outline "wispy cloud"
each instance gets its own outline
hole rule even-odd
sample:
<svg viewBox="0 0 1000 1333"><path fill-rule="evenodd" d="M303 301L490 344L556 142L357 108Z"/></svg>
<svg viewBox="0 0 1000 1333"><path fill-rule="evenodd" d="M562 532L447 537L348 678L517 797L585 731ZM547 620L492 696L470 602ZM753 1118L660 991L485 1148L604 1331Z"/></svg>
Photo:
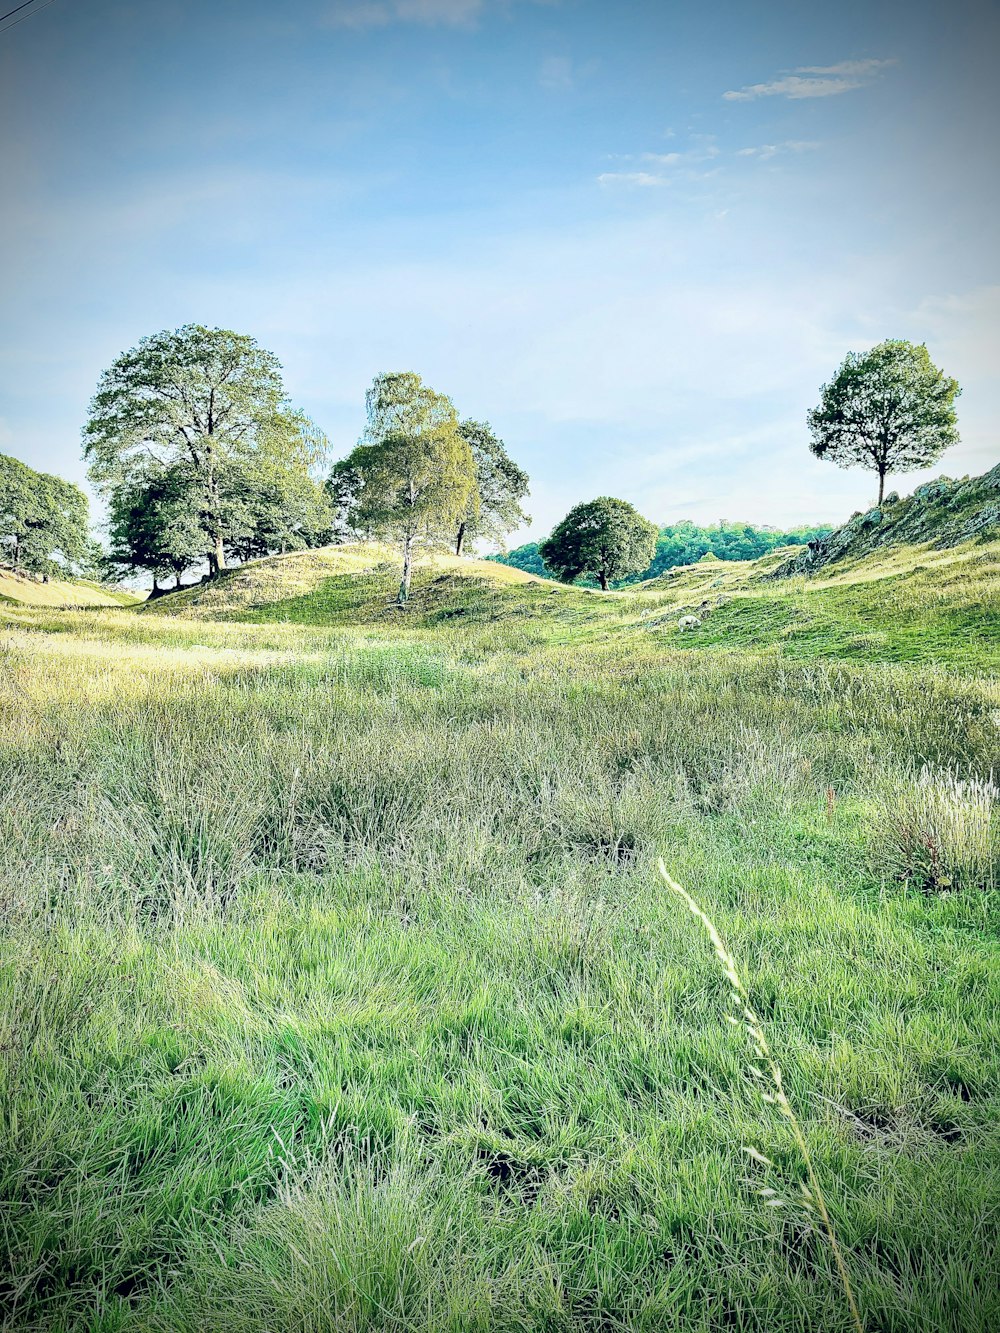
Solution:
<svg viewBox="0 0 1000 1333"><path fill-rule="evenodd" d="M767 144L749 147L737 150L737 156L754 158L760 161L767 161L780 154L789 153L796 153L818 149L822 145L817 141L805 141L791 140L775 144Z"/></svg>
<svg viewBox="0 0 1000 1333"><path fill-rule="evenodd" d="M723 99L731 101L750 101L761 97L782 96L793 100L834 96L862 87L871 82L880 71L895 62L885 59L868 59L856 61L846 61L827 66L803 66L768 82L749 85L740 89L724 92Z"/></svg>
<svg viewBox="0 0 1000 1333"><path fill-rule="evenodd" d="M694 147L685 150L660 153L649 151L636 154L616 155L615 161L648 164L649 169L630 170L603 173L596 178L601 186L613 185L652 187L666 185L677 180L690 182L703 179L708 175L714 174L716 168L706 171L700 169L702 165L720 157L720 150L711 136L695 136L698 140Z"/></svg>
<svg viewBox="0 0 1000 1333"><path fill-rule="evenodd" d="M336 0L326 12L325 21L330 26L359 30L384 27L393 22L409 22L427 25L472 26L484 9L484 0Z"/></svg>
<svg viewBox="0 0 1000 1333"><path fill-rule="evenodd" d="M598 183L603 186L611 186L620 185L636 187L655 187L664 185L668 182L666 177L646 172L638 171L634 172L622 172L602 173L597 178Z"/></svg>

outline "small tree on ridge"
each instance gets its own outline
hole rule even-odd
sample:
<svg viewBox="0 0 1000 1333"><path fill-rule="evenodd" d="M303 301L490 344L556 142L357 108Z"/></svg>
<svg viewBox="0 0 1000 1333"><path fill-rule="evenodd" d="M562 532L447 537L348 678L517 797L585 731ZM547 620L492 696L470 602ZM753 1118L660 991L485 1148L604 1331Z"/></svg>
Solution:
<svg viewBox="0 0 1000 1333"><path fill-rule="evenodd" d="M887 340L865 353L849 353L831 382L822 387L820 404L808 413L807 419L812 438L810 449L819 458L828 458L843 469L858 465L879 473L879 505L883 502L887 474L930 467L958 438L954 401L960 392L958 382L945 376L931 361L925 344L915 345L903 340Z"/></svg>

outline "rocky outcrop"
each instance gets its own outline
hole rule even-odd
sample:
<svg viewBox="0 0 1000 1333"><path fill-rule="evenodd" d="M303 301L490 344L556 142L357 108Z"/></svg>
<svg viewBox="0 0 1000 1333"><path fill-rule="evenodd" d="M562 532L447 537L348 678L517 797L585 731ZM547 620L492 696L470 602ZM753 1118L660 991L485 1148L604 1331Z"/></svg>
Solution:
<svg viewBox="0 0 1000 1333"><path fill-rule="evenodd" d="M881 506L853 515L848 522L825 538L802 547L767 576L771 578L814 573L841 560L859 558L884 547L930 543L935 549L943 549L980 536L1000 535L1000 464L980 477L955 479L940 477L918 486L911 496L901 499L894 491L884 498Z"/></svg>

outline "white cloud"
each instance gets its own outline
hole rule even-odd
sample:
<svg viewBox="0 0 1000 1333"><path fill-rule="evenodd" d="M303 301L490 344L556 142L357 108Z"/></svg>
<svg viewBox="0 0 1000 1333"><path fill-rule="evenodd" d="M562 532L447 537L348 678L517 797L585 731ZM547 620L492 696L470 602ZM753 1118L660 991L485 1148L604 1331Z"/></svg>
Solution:
<svg viewBox="0 0 1000 1333"><path fill-rule="evenodd" d="M598 183L603 186L612 185L623 185L641 187L655 187L667 184L666 178L649 173L641 171L637 172L603 173L597 177Z"/></svg>
<svg viewBox="0 0 1000 1333"><path fill-rule="evenodd" d="M737 150L737 156L744 157L752 157L760 161L767 161L780 154L789 152L795 153L817 149L821 146L818 141L785 141L777 144L767 144L749 147Z"/></svg>
<svg viewBox="0 0 1000 1333"><path fill-rule="evenodd" d="M884 68L895 62L883 59L868 59L857 61L847 61L828 66L804 66L768 82L749 85L737 90L729 90L722 95L725 101L748 101L770 96L783 96L794 100L835 96L861 87L868 83Z"/></svg>
<svg viewBox="0 0 1000 1333"><path fill-rule="evenodd" d="M794 71L798 74L843 76L850 77L868 77L874 74L879 70L895 63L890 59L867 59L858 61L847 61L828 66L809 66L799 67Z"/></svg>

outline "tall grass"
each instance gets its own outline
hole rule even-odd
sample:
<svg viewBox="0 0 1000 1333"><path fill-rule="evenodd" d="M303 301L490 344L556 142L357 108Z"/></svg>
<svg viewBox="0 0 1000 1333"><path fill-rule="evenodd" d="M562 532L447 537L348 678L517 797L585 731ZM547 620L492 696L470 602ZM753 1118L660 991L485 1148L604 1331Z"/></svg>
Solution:
<svg viewBox="0 0 1000 1333"><path fill-rule="evenodd" d="M844 1257L832 1223L824 1191L818 1177L801 1123L787 1096L782 1072L764 1032L762 1019L751 1006L751 998L733 957L712 920L694 898L672 878L661 859L658 866L662 879L702 924L708 934L724 974L731 987L731 997L735 1002L739 1017L727 1014L729 1021L746 1033L766 1073L752 1066L751 1071L764 1083L770 1083L771 1090L761 1093L765 1101L776 1106L787 1121L807 1172L808 1184L801 1187L801 1198L795 1200L798 1205L818 1215L831 1250L844 1291L856 1333L863 1333L863 1325ZM758 1192L766 1198L767 1206L783 1206L785 1202L772 1188L764 1187ZM754 1149L750 1149L751 1155L765 1165L772 1166L773 1162Z"/></svg>
<svg viewBox="0 0 1000 1333"><path fill-rule="evenodd" d="M725 982L705 973L700 949L663 895L653 867L665 853L679 882L701 884L723 933L754 978L754 1011L779 1037L783 1075L820 1179L838 1182L837 1227L870 1327L919 1332L992 1329L1000 1069L994 891L964 882L951 893L911 894L873 862L887 803L925 763L985 782L996 754L996 682L941 673L669 651L651 639L566 645L506 623L445 630L218 625L125 613L12 613L0 669L0 1048L0 1327L13 1330L507 1330L546 1329L841 1330L851 1326L824 1246L793 1210L762 1208L740 1162L751 1143L794 1183L804 1167L768 1108L742 1096L746 1068L716 1020Z"/></svg>

